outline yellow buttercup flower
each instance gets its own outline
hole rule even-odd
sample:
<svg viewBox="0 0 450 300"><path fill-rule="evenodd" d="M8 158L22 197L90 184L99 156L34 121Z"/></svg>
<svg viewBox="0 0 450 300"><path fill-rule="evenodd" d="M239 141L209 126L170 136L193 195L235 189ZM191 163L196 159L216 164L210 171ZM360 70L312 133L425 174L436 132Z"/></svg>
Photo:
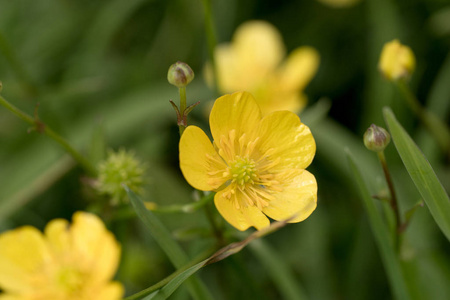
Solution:
<svg viewBox="0 0 450 300"><path fill-rule="evenodd" d="M264 115L277 110L288 110L297 113L306 105L307 97L302 92L317 71L319 63L319 53L312 47L300 47L294 50L283 63L285 51L281 35L271 24L263 21L250 21L239 26L234 35L232 43L219 45L215 51L215 57L218 81L218 88L221 93L232 93L238 91L248 91L255 96ZM207 64L206 71L206 78L211 83L213 78L211 68Z"/></svg>
<svg viewBox="0 0 450 300"><path fill-rule="evenodd" d="M314 139L308 127L302 124L298 116L288 111L277 111L263 117L255 99L246 91L220 97L216 100L210 115L210 129L214 140L213 145L202 130L195 126L188 126L180 140L180 167L188 183L197 189L205 191L217 191L214 201L219 213L232 225L242 231L252 226L258 229L262 229L270 224L268 217L277 220L283 220L295 215L291 222L299 222L307 218L315 209L317 198L317 184L314 176L304 169L312 162L316 148Z"/></svg>
<svg viewBox="0 0 450 300"><path fill-rule="evenodd" d="M110 281L116 271L120 256L120 247L112 234L105 227L101 220L96 216L90 213L76 212L73 217L73 223L70 227L66 220L60 219L53 220L47 225L43 234L34 227L28 226L5 232L0 235L0 288L4 293L0 295L0 299L10 300L43 300L56 299L60 300L121 299L124 292L123 286L119 283Z"/></svg>
<svg viewBox="0 0 450 300"><path fill-rule="evenodd" d="M392 80L407 79L411 76L415 68L415 58L414 54L411 49L407 46L403 45L396 39L392 41L385 44L382 50L378 66L380 71L388 80Z"/></svg>

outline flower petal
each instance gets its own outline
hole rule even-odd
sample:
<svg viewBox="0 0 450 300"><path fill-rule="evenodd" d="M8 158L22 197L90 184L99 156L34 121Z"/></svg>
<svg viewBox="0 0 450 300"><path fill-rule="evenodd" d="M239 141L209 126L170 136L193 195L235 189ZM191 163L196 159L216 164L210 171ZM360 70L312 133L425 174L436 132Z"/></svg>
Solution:
<svg viewBox="0 0 450 300"><path fill-rule="evenodd" d="M229 192L230 186L225 189L220 191L215 195L214 200L216 207L221 215L225 218L226 221L239 230L243 231L247 229L251 226L253 226L259 230L260 230L270 225L270 222L266 216L255 206L249 206L245 207L241 206L238 210L235 205L236 200L240 203L245 202L240 198L244 197L239 190L236 190L236 194L232 194L231 199L228 199L223 196L223 194ZM232 199L235 197L237 199Z"/></svg>
<svg viewBox="0 0 450 300"><path fill-rule="evenodd" d="M235 135L238 139L244 132L250 137L256 128L261 118L261 112L253 96L247 92L238 92L230 95L224 95L216 100L210 114L210 125L212 136L216 142L220 140L221 136L228 137L231 131L235 129Z"/></svg>
<svg viewBox="0 0 450 300"><path fill-rule="evenodd" d="M49 247L54 253L59 254L63 253L66 251L70 251L71 243L70 237L69 224L67 220L61 219L55 219L48 223L44 230L45 236L48 242Z"/></svg>
<svg viewBox="0 0 450 300"><path fill-rule="evenodd" d="M239 62L240 71L248 76L261 79L275 70L285 55L285 51L282 38L279 32L274 26L267 22L261 21L250 21L245 23L244 23L238 27L233 37L233 47L236 52L236 56Z"/></svg>
<svg viewBox="0 0 450 300"><path fill-rule="evenodd" d="M225 181L215 180L211 180L213 175L207 173L223 170L227 167L225 164L217 153L208 137L199 127L193 126L188 126L184 132L180 140L179 148L180 154L180 168L185 178L191 186L197 189L205 191L210 191L216 189L222 185ZM207 159L208 155L211 159Z"/></svg>
<svg viewBox="0 0 450 300"><path fill-rule="evenodd" d="M264 207L263 211L266 215L275 220L280 221L292 217L295 213L297 216L292 220L288 222L294 223L302 221L305 219L315 210L317 202L317 184L314 175L305 170L299 170L298 174L294 178L284 185L282 192L274 194L275 199L271 200L268 206Z"/></svg>
<svg viewBox="0 0 450 300"><path fill-rule="evenodd" d="M316 73L320 62L320 57L318 53L314 48L305 46L306 47L300 47L296 49L289 55L287 60L280 68L278 72L279 76L278 81L280 91L299 91L304 89Z"/></svg>
<svg viewBox="0 0 450 300"><path fill-rule="evenodd" d="M261 121L259 125L259 130L257 134L260 139L259 149L262 155L268 151L272 154L269 155L275 160L279 157L281 160L277 168L281 168L304 169L309 166L315 156L316 146L314 139L308 127L301 122L298 116L291 112L287 111L277 111L265 116Z"/></svg>
<svg viewBox="0 0 450 300"><path fill-rule="evenodd" d="M124 288L122 284L118 282L112 282L105 286L104 286L102 290L97 294L95 299L102 300L116 300L122 299L122 297L124 293Z"/></svg>
<svg viewBox="0 0 450 300"><path fill-rule="evenodd" d="M52 259L42 234L36 228L29 226L25 226L20 228L6 232L0 235L0 288L12 292L25 291L30 288L31 278L35 273L46 261Z"/></svg>

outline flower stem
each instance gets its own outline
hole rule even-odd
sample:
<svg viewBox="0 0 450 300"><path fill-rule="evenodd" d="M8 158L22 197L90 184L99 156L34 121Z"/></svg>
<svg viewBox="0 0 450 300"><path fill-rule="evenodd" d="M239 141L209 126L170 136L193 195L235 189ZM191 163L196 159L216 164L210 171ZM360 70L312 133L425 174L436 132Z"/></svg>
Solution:
<svg viewBox="0 0 450 300"><path fill-rule="evenodd" d="M211 0L203 0L204 11L205 15L205 26L207 38L208 48L208 53L213 75L213 87L214 93L218 95L218 85L217 68L214 54L217 41L215 32L215 28L213 18Z"/></svg>
<svg viewBox="0 0 450 300"><path fill-rule="evenodd" d="M431 134L435 138L437 142L444 152L448 153L450 149L450 129L445 125L443 121L434 114L423 107L413 93L405 81L398 81L397 86L402 93L406 101L412 110L417 116Z"/></svg>
<svg viewBox="0 0 450 300"><path fill-rule="evenodd" d="M62 137L53 130L48 126L44 124L37 119L32 117L19 109L10 103L0 95L0 104L6 108L10 111L15 115L26 122L31 125L39 131L44 133L62 146L90 175L94 175L97 173L96 168L77 151Z"/></svg>
<svg viewBox="0 0 450 300"><path fill-rule="evenodd" d="M397 199L392 179L389 171L384 153L384 151L379 151L381 152L377 152L379 160L382 166L386 181L387 182L390 193L390 200L389 202L392 209L395 215L395 227L396 231L395 238L395 247L398 251L399 249L399 243L402 225L401 220Z"/></svg>
<svg viewBox="0 0 450 300"><path fill-rule="evenodd" d="M179 87L180 103L180 114L182 118L185 118L184 114L187 106L186 93L186 87L181 87L180 89ZM180 137L181 137L187 125L188 124L179 124L179 129Z"/></svg>

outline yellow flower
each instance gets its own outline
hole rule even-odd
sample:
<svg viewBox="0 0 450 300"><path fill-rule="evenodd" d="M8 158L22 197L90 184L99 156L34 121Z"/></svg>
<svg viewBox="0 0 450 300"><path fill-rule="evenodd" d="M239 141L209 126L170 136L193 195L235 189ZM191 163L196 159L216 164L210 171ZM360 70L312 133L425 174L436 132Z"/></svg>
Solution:
<svg viewBox="0 0 450 300"><path fill-rule="evenodd" d="M266 216L276 220L283 220L297 214L290 222L299 222L307 218L315 209L317 198L317 184L314 176L304 169L312 162L316 148L314 139L308 127L301 123L297 115L288 111L277 111L263 117L254 97L246 91L218 97L210 113L210 127L214 143L212 144L206 134L197 126L189 126L182 135L180 142L180 167L188 183L197 189L205 191L217 191L214 201L219 213L232 225L242 231L252 226L261 229L271 224Z"/></svg>
<svg viewBox="0 0 450 300"><path fill-rule="evenodd" d="M122 285L117 282L110 282L117 268L120 256L120 247L112 234L105 227L101 220L93 214L78 212L73 215L73 223L71 227L66 220L58 219L52 221L47 225L43 234L34 227L26 226L0 234L0 287L5 293L0 295L1 300L45 300L56 299L60 300L115 299L121 299L124 291Z"/></svg>
<svg viewBox="0 0 450 300"><path fill-rule="evenodd" d="M408 79L412 74L415 68L415 58L414 54L411 49L407 46L403 45L396 39L385 44L382 50L381 55L379 61L379 70L387 79L391 80Z"/></svg>
<svg viewBox="0 0 450 300"><path fill-rule="evenodd" d="M234 34L232 43L220 45L215 49L215 57L218 81L218 88L221 93L232 93L238 91L248 91L254 95L264 115L277 110L288 110L297 113L306 105L307 98L302 91L315 74L319 64L319 55L316 50L310 47L300 47L294 50L288 57L286 61L282 62L285 55L285 51L281 35L271 24L261 21L250 21L241 25ZM207 81L212 82L211 68L207 64L206 71Z"/></svg>

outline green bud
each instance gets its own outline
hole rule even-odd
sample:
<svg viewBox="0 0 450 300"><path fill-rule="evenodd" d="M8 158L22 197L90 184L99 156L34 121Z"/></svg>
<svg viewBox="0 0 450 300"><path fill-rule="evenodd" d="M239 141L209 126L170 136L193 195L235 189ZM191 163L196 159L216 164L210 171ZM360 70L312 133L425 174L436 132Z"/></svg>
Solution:
<svg viewBox="0 0 450 300"><path fill-rule="evenodd" d="M137 159L132 151L128 151L121 149L117 152L110 151L107 158L99 164L98 171L99 169L99 176L95 187L100 194L110 196L112 204L117 204L127 202L127 194L121 184L126 184L131 190L137 194L142 194L143 179L146 167L146 166Z"/></svg>
<svg viewBox="0 0 450 300"><path fill-rule="evenodd" d="M170 66L167 77L169 83L179 88L182 88L187 86L194 78L194 73L193 71L188 64L178 61Z"/></svg>
<svg viewBox="0 0 450 300"><path fill-rule="evenodd" d="M390 141L390 134L383 128L379 127L374 124L372 124L366 131L363 138L366 148L372 151L376 152L380 152L384 150L389 143Z"/></svg>

